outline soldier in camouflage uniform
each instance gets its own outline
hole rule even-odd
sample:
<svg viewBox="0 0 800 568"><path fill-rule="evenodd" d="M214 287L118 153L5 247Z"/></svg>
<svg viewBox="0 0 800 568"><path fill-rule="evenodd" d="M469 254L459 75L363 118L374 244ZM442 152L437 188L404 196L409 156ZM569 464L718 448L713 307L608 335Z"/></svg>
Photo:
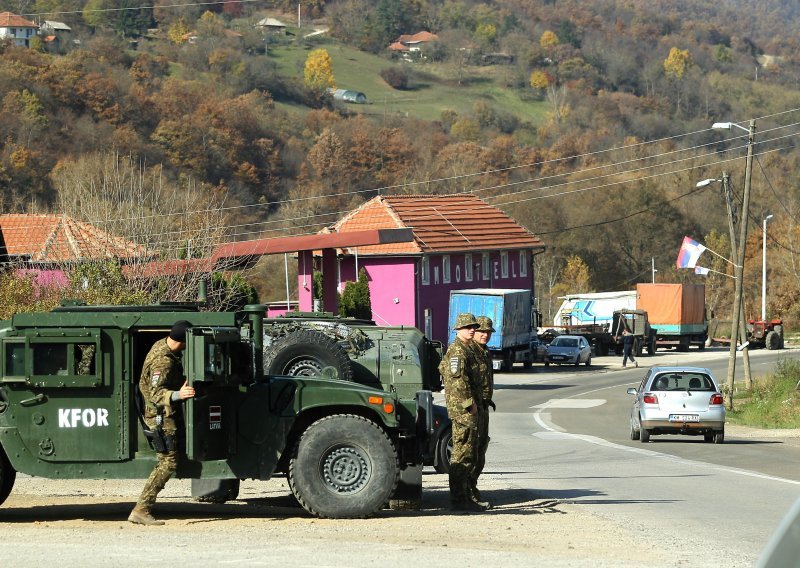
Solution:
<svg viewBox="0 0 800 568"><path fill-rule="evenodd" d="M173 325L168 337L155 343L145 358L139 386L144 399L144 420L150 430L162 430L167 451L157 451L158 461L147 481L134 509L128 519L132 523L148 525L163 525L164 523L153 518L151 511L158 495L177 468L179 453L178 442L179 438L178 427L182 411L181 402L195 396L195 390L184 377L181 356L181 352L185 347L186 331L191 325L188 321L182 320Z"/></svg>
<svg viewBox="0 0 800 568"><path fill-rule="evenodd" d="M481 500L480 493L477 488L477 481L485 466L485 458L489 441L489 407L496 409L496 404L492 401L493 391L493 370L491 357L487 345L494 330L492 320L484 315L476 318L479 325L473 336L473 345L476 356L479 382L481 393L482 405L485 411L479 415L481 419L478 425L478 443L476 463L473 474L472 485L473 495L477 501Z"/></svg>
<svg viewBox="0 0 800 568"><path fill-rule="evenodd" d="M474 348L472 346L472 338L478 323L472 314L464 313L458 315L455 322L456 338L449 347L439 367L444 381L446 402L449 416L452 422L452 436L453 446L449 471L449 482L452 505L455 509L481 511L488 509L488 504L479 502L474 498L472 481L477 458L478 438L478 426L485 411L482 404L482 396L478 380Z"/></svg>

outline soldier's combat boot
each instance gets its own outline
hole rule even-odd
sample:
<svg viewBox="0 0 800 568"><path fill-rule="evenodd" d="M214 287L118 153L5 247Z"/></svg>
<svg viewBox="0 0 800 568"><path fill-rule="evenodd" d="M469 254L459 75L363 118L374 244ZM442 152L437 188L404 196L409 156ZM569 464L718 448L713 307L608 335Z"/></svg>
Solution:
<svg viewBox="0 0 800 568"><path fill-rule="evenodd" d="M467 499L463 500L451 501L451 508L457 511L461 511L482 512L488 510L488 504L483 503L479 503L471 499Z"/></svg>
<svg viewBox="0 0 800 568"><path fill-rule="evenodd" d="M143 507L136 505L128 517L128 521L132 523L151 526L157 526L164 525L166 522L157 520L152 516L149 510Z"/></svg>

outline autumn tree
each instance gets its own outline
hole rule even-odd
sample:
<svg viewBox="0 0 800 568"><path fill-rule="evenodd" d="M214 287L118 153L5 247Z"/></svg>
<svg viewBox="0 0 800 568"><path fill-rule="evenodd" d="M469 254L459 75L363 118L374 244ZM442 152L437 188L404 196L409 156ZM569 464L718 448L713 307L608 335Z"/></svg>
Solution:
<svg viewBox="0 0 800 568"><path fill-rule="evenodd" d="M554 47L560 44L559 39L557 35L553 31L547 30L541 35L539 42L540 46L545 47Z"/></svg>
<svg viewBox="0 0 800 568"><path fill-rule="evenodd" d="M327 89L335 89L336 87L332 69L332 60L327 50L322 48L311 50L306 60L304 70L304 78L306 87L319 96L325 93Z"/></svg>
<svg viewBox="0 0 800 568"><path fill-rule="evenodd" d="M563 296L569 294L588 293L593 291L591 284L591 276L589 266L580 256L572 255L567 258L564 266L560 271L558 283L552 288L553 292L556 296Z"/></svg>

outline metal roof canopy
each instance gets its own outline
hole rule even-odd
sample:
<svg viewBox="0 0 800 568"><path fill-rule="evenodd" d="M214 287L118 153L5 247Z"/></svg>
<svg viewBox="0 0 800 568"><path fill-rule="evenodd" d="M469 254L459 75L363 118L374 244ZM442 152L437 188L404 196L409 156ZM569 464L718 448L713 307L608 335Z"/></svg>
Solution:
<svg viewBox="0 0 800 568"><path fill-rule="evenodd" d="M378 229L337 233L328 233L309 235L270 238L224 244L217 247L213 254L213 258L216 263L224 259L233 262L237 267L246 268L253 266L260 256L274 254L315 250L358 247L362 246L410 242L414 240L412 229L408 228Z"/></svg>

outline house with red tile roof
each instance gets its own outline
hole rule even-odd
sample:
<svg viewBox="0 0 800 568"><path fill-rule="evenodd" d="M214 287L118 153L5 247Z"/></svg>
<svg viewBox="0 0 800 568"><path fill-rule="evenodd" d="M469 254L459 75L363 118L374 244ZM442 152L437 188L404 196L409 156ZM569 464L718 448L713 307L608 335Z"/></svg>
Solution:
<svg viewBox="0 0 800 568"><path fill-rule="evenodd" d="M420 52L425 44L439 40L437 35L427 31L421 31L417 33L409 35L405 34L398 37L388 48L391 51L407 54L416 52Z"/></svg>
<svg viewBox="0 0 800 568"><path fill-rule="evenodd" d="M147 255L147 248L126 239L112 235L93 225L63 215L47 214L43 215L31 214L2 214L0 218L0 230L3 242L3 254L7 261L19 263L28 267L52 267L59 264L90 260L110 259L133 260Z"/></svg>
<svg viewBox="0 0 800 568"><path fill-rule="evenodd" d="M37 33L39 26L35 23L15 14L7 12L0 12L0 40L7 39L20 46L29 47L29 42Z"/></svg>
<svg viewBox="0 0 800 568"><path fill-rule="evenodd" d="M337 249L327 256L323 250L322 269L326 285L323 309L335 311L335 291L342 291L346 282L356 280L358 271L365 268L369 281L373 319L381 325L410 325L420 328L432 339L446 341L450 291L479 288L526 289L534 295L533 261L535 256L546 249L541 240L502 211L472 194L443 196L381 196L374 198L348 214L326 231L339 234L380 229L411 229L413 238L408 241ZM300 307L304 310L311 307L310 286L303 286L302 281L310 282L314 262L312 251L301 251L298 264ZM326 284L332 280L334 274L335 290Z"/></svg>

